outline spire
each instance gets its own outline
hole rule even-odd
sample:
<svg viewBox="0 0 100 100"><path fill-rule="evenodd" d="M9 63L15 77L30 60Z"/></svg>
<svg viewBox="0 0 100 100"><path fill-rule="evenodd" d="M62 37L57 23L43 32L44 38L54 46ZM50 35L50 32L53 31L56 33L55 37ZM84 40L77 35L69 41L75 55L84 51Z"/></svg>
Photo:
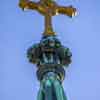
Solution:
<svg viewBox="0 0 100 100"><path fill-rule="evenodd" d="M57 14L62 14L66 15L71 18L76 15L77 12L75 7L70 6L66 7L62 6L59 6L55 1L51 0L40 0L39 2L35 2L26 0L20 0L19 5L24 11L25 7L27 9L35 10L39 12L40 14L44 16L44 20L45 22L44 26L45 28L43 34L43 36L40 42L31 46L28 50L27 52L27 56L30 62L37 65L37 77L40 83L40 88L38 93L37 100L67 100L64 90L62 86L62 83L65 77L65 68L63 67L68 67L68 66L71 62L71 57L72 55L68 47L63 46L60 41L61 40L57 39L56 34L53 29L52 24L52 16L59 15Z"/></svg>

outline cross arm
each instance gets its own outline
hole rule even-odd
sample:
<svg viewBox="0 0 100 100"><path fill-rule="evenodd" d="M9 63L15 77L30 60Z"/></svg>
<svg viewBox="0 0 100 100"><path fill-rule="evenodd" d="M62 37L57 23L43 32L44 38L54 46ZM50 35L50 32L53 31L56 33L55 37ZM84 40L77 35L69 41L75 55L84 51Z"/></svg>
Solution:
<svg viewBox="0 0 100 100"><path fill-rule="evenodd" d="M19 5L19 7L23 9L23 11L26 7L26 9L30 9L37 10L38 8L38 3L36 3L32 1L24 0L20 0Z"/></svg>
<svg viewBox="0 0 100 100"><path fill-rule="evenodd" d="M68 16L71 17L75 16L77 13L76 8L74 8L71 6L67 7L59 6L57 8L57 13L59 14L63 14Z"/></svg>

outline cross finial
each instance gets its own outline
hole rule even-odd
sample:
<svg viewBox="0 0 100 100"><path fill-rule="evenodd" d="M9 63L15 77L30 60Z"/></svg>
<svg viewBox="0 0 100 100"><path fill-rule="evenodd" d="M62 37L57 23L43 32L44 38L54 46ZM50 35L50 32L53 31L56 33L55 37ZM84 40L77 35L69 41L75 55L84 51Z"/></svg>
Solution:
<svg viewBox="0 0 100 100"><path fill-rule="evenodd" d="M53 31L52 24L52 16L59 15L57 14L62 14L66 15L70 17L75 16L77 12L75 7L74 9L72 6L65 7L63 6L59 6L55 1L51 0L40 0L39 2L35 2L26 0L20 0L19 5L23 10L26 9L36 10L37 11L45 17L45 30L43 34L44 35L46 36L55 35L55 32Z"/></svg>

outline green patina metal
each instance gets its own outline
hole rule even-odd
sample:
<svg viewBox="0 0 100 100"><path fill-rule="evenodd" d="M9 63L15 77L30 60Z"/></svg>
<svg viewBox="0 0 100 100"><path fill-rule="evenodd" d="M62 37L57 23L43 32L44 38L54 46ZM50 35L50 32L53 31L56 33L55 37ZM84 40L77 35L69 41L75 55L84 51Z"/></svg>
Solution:
<svg viewBox="0 0 100 100"><path fill-rule="evenodd" d="M27 56L30 62L37 65L37 77L40 82L40 88L38 93L37 100L67 100L64 90L62 86L62 83L65 77L65 69L63 68L68 67L68 66L71 62L71 57L72 55L68 47L63 46L59 39L57 37L54 31L53 30L51 20L52 16L59 14L64 14L70 17L71 17L76 14L76 9L71 6L67 7L63 7L58 5L57 4L55 1L51 0L40 0L39 2L35 2L26 0L20 0L19 6L23 9L25 8L29 9L36 10L45 17L45 30L43 34L43 36L39 43L33 45L29 48L27 52Z"/></svg>

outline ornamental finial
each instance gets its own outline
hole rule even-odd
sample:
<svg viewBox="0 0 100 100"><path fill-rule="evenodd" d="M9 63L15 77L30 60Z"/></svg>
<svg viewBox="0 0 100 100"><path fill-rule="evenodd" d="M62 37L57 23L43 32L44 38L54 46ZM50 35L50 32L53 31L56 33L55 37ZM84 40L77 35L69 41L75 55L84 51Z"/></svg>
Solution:
<svg viewBox="0 0 100 100"><path fill-rule="evenodd" d="M63 14L68 16L71 17L75 16L77 13L77 12L76 8L74 8L71 6L66 7L62 6L59 6L55 1L51 0L40 0L39 2L35 2L26 0L20 0L19 6L24 10L24 9L28 9L35 10L37 11L45 17L44 20L45 18L45 29L43 33L43 35L48 36L55 35L56 34L53 29L52 24L52 16L58 15L59 14Z"/></svg>

